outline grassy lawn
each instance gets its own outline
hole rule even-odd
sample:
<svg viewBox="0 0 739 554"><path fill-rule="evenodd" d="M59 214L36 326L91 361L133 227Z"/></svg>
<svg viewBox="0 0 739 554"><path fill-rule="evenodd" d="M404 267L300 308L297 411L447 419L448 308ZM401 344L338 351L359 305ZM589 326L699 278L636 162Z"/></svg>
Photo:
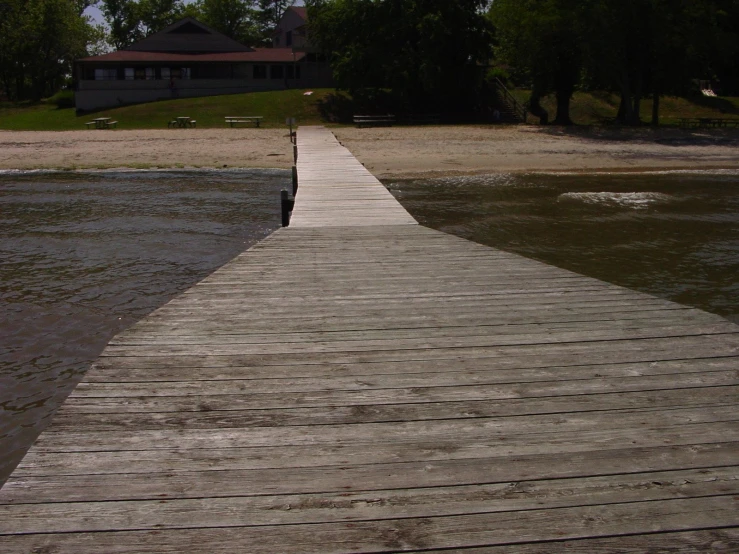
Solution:
<svg viewBox="0 0 739 554"><path fill-rule="evenodd" d="M178 116L189 116L197 121L197 127L225 127L224 116L263 116L262 127L284 127L286 117L296 117L298 124L315 124L324 122L320 111L326 100L336 94L332 89L316 89L311 96L305 96L303 90L291 90L168 100L128 106L77 116L72 108L60 109L51 104L19 105L0 104L0 129L9 130L76 130L85 129L85 123L96 117L110 117L118 121L119 129L167 129L167 122Z"/></svg>
<svg viewBox="0 0 739 554"><path fill-rule="evenodd" d="M316 89L311 96L305 96L303 90L292 90L168 100L128 106L77 116L72 108L61 109L50 103L16 105L0 104L0 130L85 130L84 123L96 117L106 116L117 120L119 129L167 129L167 122L178 116L188 116L197 120L198 128L221 128L225 126L224 116L264 116L263 127L282 128L286 117L296 117L298 124L323 124L338 120L350 121L354 109L351 98L332 89ZM664 97L661 101L661 124L676 125L679 118L717 117L739 118L739 98L716 98L706 97L690 98ZM616 116L619 100L617 94L598 92L576 92L572 100L571 115L575 123L583 125L600 125ZM548 96L542 102L553 120L556 110L555 96ZM651 118L651 98L642 102L642 117L646 124ZM529 92L525 90L513 90L513 95L522 103L528 100ZM535 123L537 118L529 117L529 123Z"/></svg>
<svg viewBox="0 0 739 554"><path fill-rule="evenodd" d="M660 103L660 124L665 125L677 125L680 118L739 118L739 97L701 97L692 98L662 97ZM620 100L620 96L614 93L598 92L576 92L571 102L571 117L576 124L587 125L599 125L616 117ZM550 121L554 119L556 112L556 99L553 94L544 98L541 104L549 112ZM642 121L646 123L651 122L652 99L646 99L642 101L641 112ZM518 102L524 103L528 101L530 92L526 90L515 90L511 92ZM539 119L529 116L529 122L534 123Z"/></svg>

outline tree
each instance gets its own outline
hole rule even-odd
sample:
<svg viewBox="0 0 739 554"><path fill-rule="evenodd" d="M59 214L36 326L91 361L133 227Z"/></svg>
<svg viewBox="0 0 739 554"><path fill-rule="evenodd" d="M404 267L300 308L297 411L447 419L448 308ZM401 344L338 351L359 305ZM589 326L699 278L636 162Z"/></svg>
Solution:
<svg viewBox="0 0 739 554"><path fill-rule="evenodd" d="M579 81L583 61L582 38L579 15L581 2L574 0L496 0L491 7L490 16L496 28L497 47L496 54L500 60L514 67L522 78L530 84L532 92L529 102L531 112L544 122L548 122L548 114L540 104L540 99L553 91L557 96L557 111L554 124L571 125L570 101Z"/></svg>
<svg viewBox="0 0 739 554"><path fill-rule="evenodd" d="M71 71L73 60L86 54L86 45L94 39L94 30L85 17L81 16L78 5L67 0L4 0L0 22L0 80L8 96L15 100L29 99L38 100L57 91Z"/></svg>
<svg viewBox="0 0 739 554"><path fill-rule="evenodd" d="M183 0L102 0L102 12L110 29L109 36L109 41L112 46L117 49L125 48L133 43L161 30L181 18L185 10Z"/></svg>
<svg viewBox="0 0 739 554"><path fill-rule="evenodd" d="M252 0L202 0L196 4L199 14L199 19L229 37L245 44L253 44L260 41L261 37L256 20L256 12Z"/></svg>
<svg viewBox="0 0 739 554"><path fill-rule="evenodd" d="M121 49L145 37L141 22L138 3L132 0L102 0L102 12L109 27L109 43L116 49Z"/></svg>
<svg viewBox="0 0 739 554"><path fill-rule="evenodd" d="M294 5L296 0L256 0L255 3L254 19L262 42L266 44L271 44L272 34L284 12L290 7Z"/></svg>
<svg viewBox="0 0 739 554"><path fill-rule="evenodd" d="M472 107L482 89L483 70L490 56L492 26L481 11L488 6L487 0L460 0L453 2L446 0L312 0L307 2L311 40L330 56L335 78L340 87L360 96L379 89L390 89L398 102L405 107L420 110L462 111Z"/></svg>
<svg viewBox="0 0 739 554"><path fill-rule="evenodd" d="M183 0L138 0L138 11L144 30L144 35L147 36L159 31L181 19L184 8L184 4Z"/></svg>
<svg viewBox="0 0 739 554"><path fill-rule="evenodd" d="M617 118L622 124L641 125L641 100L649 94L653 97L652 123L657 124L659 119L659 97L665 93L684 94L691 85L691 81L711 66L710 60L720 54L712 45L715 34L715 0L588 0L584 27L588 29L587 40L587 71L601 87L617 89L622 97Z"/></svg>

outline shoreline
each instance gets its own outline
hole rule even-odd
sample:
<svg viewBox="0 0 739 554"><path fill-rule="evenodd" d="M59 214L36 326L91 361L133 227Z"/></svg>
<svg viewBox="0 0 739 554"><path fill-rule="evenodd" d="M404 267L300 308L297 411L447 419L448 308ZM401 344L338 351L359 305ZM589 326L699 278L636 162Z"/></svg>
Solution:
<svg viewBox="0 0 739 554"><path fill-rule="evenodd" d="M564 128L525 126L469 126L390 127L357 129L345 126L331 129L340 141L379 179L410 179L498 173L554 173L605 174L739 169L739 131L722 129L696 130L639 128L635 129ZM0 131L0 171L5 174L17 171L84 171L290 169L292 165L292 146L284 129L239 129L68 131Z"/></svg>

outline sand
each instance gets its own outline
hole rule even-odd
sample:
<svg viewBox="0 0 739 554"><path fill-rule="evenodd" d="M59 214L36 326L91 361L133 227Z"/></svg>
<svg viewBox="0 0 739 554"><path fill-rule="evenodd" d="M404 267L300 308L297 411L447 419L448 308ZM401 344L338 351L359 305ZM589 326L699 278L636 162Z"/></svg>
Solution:
<svg viewBox="0 0 739 554"><path fill-rule="evenodd" d="M217 129L119 130L94 130L51 132L21 131L0 131L0 169L66 169L107 168L171 168L181 167L234 168L290 168L294 159L288 130L243 128Z"/></svg>
<svg viewBox="0 0 739 554"><path fill-rule="evenodd" d="M435 127L335 128L334 132L368 169L381 178L394 178L501 172L552 171L633 171L671 169L739 169L739 130L718 130L638 129L614 130L523 126L439 126ZM30 132L0 131L0 169L38 169L215 167L288 168L292 165L292 149L286 129L174 129L173 130Z"/></svg>

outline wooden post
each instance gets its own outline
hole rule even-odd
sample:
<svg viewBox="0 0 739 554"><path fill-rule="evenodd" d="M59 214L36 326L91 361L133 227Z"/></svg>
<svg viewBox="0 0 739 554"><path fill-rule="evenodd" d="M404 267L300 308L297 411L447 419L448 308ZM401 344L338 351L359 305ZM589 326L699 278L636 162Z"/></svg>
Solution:
<svg viewBox="0 0 739 554"><path fill-rule="evenodd" d="M281 211L282 227L288 227L290 223L290 219L291 215L294 205L294 198L291 198L288 189L281 189Z"/></svg>
<svg viewBox="0 0 739 554"><path fill-rule="evenodd" d="M297 125L296 124L296 120L297 119L293 118L288 117L290 118L286 118L286 125L288 125L290 130L290 139L291 143L296 144L296 132L293 131L293 126Z"/></svg>
<svg viewBox="0 0 739 554"><path fill-rule="evenodd" d="M294 144L293 148L294 158L294 163L297 163L298 157L298 148L297 144Z"/></svg>
<svg viewBox="0 0 739 554"><path fill-rule="evenodd" d="M297 168L294 164L292 167L292 178L293 192L293 196L296 196L298 189L298 175Z"/></svg>

